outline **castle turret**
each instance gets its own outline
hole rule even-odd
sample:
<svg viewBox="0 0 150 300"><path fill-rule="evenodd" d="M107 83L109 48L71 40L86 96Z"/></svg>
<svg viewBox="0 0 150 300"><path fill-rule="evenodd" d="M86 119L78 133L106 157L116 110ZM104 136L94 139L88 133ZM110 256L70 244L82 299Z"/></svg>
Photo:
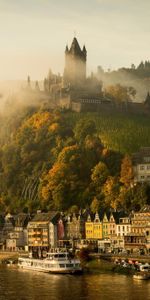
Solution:
<svg viewBox="0 0 150 300"><path fill-rule="evenodd" d="M87 51L85 46L84 44L83 49L82 51L85 56L85 60L86 59L87 53Z"/></svg>
<svg viewBox="0 0 150 300"><path fill-rule="evenodd" d="M83 46L83 50L81 50L80 46L76 38L74 36L70 49L66 45L65 56L65 61L64 78L64 82L65 80L66 84L70 84L73 86L77 86L83 84L86 78L86 62L87 52L85 46Z"/></svg>

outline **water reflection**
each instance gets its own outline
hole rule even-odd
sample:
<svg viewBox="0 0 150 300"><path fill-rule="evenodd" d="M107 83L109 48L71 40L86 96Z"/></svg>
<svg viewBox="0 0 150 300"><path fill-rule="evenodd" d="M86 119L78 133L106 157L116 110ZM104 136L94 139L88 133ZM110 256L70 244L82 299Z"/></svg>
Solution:
<svg viewBox="0 0 150 300"><path fill-rule="evenodd" d="M112 274L86 275L75 276L71 275L56 275L41 273L36 272L32 271L23 270L11 267L0 267L0 300L42 300L40 299L49 300L77 300L81 299L92 300L115 300L119 299L124 300L150 300L150 281L138 281L132 279L134 278L121 275Z"/></svg>

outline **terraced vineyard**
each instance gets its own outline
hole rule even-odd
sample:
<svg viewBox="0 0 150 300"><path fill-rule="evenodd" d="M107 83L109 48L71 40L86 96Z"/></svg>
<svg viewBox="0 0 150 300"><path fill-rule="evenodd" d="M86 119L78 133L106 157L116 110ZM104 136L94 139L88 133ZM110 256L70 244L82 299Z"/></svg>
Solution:
<svg viewBox="0 0 150 300"><path fill-rule="evenodd" d="M150 146L150 116L140 115L142 116L136 115L119 114L98 113L67 113L66 117L70 123L76 124L80 119L90 120L94 120L96 124L98 133L101 139L103 144L107 147L121 152L122 153L132 153L138 151L140 147L146 146Z"/></svg>

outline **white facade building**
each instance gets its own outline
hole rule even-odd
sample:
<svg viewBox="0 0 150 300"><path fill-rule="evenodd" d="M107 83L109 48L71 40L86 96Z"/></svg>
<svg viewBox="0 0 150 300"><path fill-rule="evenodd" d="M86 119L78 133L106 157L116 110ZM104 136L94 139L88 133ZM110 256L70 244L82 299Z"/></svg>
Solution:
<svg viewBox="0 0 150 300"><path fill-rule="evenodd" d="M122 237L126 235L131 232L131 222L129 217L123 217L125 218L120 218L119 220L119 224L116 225L116 233L118 237Z"/></svg>
<svg viewBox="0 0 150 300"><path fill-rule="evenodd" d="M140 182L149 182L150 184L150 147L142 147L139 152L132 155L133 165L134 181L135 183Z"/></svg>

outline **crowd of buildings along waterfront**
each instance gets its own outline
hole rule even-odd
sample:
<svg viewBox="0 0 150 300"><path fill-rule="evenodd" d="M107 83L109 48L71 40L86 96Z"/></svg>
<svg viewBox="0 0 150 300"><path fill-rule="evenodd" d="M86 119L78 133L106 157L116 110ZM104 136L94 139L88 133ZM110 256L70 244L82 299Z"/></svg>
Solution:
<svg viewBox="0 0 150 300"><path fill-rule="evenodd" d="M44 212L38 211L34 214L18 213L20 214L12 215L9 213L0 216L0 250L15 251L21 250L32 251L36 256L39 253L47 252L50 248L59 247L64 247L80 249L83 247L88 247L96 251L104 253L111 252L118 253L123 252L139 254L150 254L150 206L146 205L139 212L132 212L129 214L123 211L113 211L112 209L96 211L98 212L93 213L88 209L83 209L78 213L66 213L54 211Z"/></svg>

